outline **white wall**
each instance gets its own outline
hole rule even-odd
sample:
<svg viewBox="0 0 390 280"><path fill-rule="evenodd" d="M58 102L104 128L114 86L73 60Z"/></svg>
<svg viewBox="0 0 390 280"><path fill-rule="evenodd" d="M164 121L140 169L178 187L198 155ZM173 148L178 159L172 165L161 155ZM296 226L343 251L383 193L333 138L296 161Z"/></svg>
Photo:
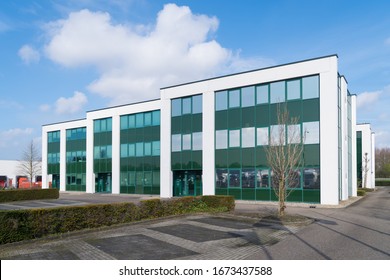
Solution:
<svg viewBox="0 0 390 280"><path fill-rule="evenodd" d="M351 177L352 175L352 192L351 196L357 196L357 163L356 165L357 160L357 156L356 137L356 128L357 130L356 123L356 95L352 95L351 98L352 117L351 122L352 120L352 172Z"/></svg>
<svg viewBox="0 0 390 280"><path fill-rule="evenodd" d="M369 188L374 188L375 186L375 142L374 144L375 139L374 135L372 132L370 124L358 124L357 127L357 131L361 131L362 133L362 157L361 159L362 163L362 167L364 167L365 166L364 157L367 152L367 157L369 161L367 165L369 169L367 173L367 183L366 187ZM364 180L365 174L366 173L362 172L362 185L364 188Z"/></svg>
<svg viewBox="0 0 390 280"><path fill-rule="evenodd" d="M6 176L9 178L7 179L12 179L12 182L13 186L16 186L16 176L23 176L27 174L20 174L19 170L18 172L19 161L13 160L0 160L0 175L2 176Z"/></svg>

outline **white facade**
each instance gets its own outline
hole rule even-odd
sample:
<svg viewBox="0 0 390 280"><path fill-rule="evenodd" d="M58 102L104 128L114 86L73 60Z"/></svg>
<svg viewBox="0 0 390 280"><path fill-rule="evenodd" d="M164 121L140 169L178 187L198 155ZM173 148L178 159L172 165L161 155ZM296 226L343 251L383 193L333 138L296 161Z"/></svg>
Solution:
<svg viewBox="0 0 390 280"><path fill-rule="evenodd" d="M372 132L370 124L357 124L356 132L361 133L361 158L357 159L358 163L361 162L362 177L361 180L362 187L375 188L375 134Z"/></svg>
<svg viewBox="0 0 390 280"><path fill-rule="evenodd" d="M103 118L112 118L112 194L119 194L121 181L120 174L121 148L121 139L120 116L156 110L160 110L161 119L160 130L160 141L161 145L160 160L160 196L166 198L174 196L174 177L172 169L172 129L171 125L172 115L172 100L179 98L202 95L202 195L214 195L216 186L216 137L215 119L216 105L216 92L225 90L310 76L319 76L319 157L321 174L319 195L321 204L337 205L340 201L356 195L356 127L356 96L349 96L346 79L338 74L337 55L325 57L221 77L174 86L161 89L161 99L152 101L87 112L86 119L42 126L42 163L43 187L48 187L52 176L47 173L47 146L48 141L47 134L52 131L60 131L60 190L64 191L66 187L66 130L79 127L86 127L86 193L95 193L94 154L94 121ZM371 139L367 147L372 147L373 137ZM374 176L370 175L371 183Z"/></svg>

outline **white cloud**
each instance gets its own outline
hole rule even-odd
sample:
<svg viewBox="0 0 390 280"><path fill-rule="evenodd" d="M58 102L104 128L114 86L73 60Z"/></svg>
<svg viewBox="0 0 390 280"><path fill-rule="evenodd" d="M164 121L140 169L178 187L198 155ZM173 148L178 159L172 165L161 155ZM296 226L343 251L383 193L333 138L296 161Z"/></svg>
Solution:
<svg viewBox="0 0 390 280"><path fill-rule="evenodd" d="M62 97L57 100L55 105L55 109L57 114L72 114L80 111L87 102L87 98L84 93L76 91L75 91L73 96L69 98L66 98ZM43 104L43 109L45 109L45 107ZM41 108L42 110L42 105Z"/></svg>
<svg viewBox="0 0 390 280"><path fill-rule="evenodd" d="M357 95L357 103L356 105L357 109L372 105L373 104L378 101L378 100L383 92L384 91L376 91L372 92L364 92Z"/></svg>
<svg viewBox="0 0 390 280"><path fill-rule="evenodd" d="M0 133L0 147L3 148L13 146L18 146L22 140L23 141L26 137L30 137L33 133L33 129L31 128L13 128L8 130L2 131Z"/></svg>
<svg viewBox="0 0 390 280"><path fill-rule="evenodd" d="M29 64L35 62L39 62L40 58L40 56L39 52L30 46L29 45L25 45L19 49L18 54L24 63Z"/></svg>
<svg viewBox="0 0 390 280"><path fill-rule="evenodd" d="M264 66L263 61L256 59L252 63L249 59L242 63L238 55L232 55L232 51L221 46L213 37L218 28L218 18L195 14L186 6L180 7L174 4L167 4L158 14L154 25L134 26L112 23L109 13L93 12L86 10L70 13L68 18L47 24L47 33L49 37L49 41L45 48L46 55L52 60L66 67L75 67L92 66L99 70L100 76L88 86L89 90L111 100L111 104L126 103L159 97L159 88L178 83L214 76L237 68L242 68L246 65L256 68Z"/></svg>
<svg viewBox="0 0 390 280"><path fill-rule="evenodd" d="M52 107L48 104L41 104L39 108L41 112L48 112L51 108Z"/></svg>

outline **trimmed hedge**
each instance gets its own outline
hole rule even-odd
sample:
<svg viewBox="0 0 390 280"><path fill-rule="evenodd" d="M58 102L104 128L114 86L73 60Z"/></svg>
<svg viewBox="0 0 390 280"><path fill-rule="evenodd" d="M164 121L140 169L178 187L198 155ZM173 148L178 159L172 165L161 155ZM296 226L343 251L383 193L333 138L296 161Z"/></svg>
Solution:
<svg viewBox="0 0 390 280"><path fill-rule="evenodd" d="M375 180L375 186L390 186L390 179L386 180L377 180L379 179Z"/></svg>
<svg viewBox="0 0 390 280"><path fill-rule="evenodd" d="M205 212L222 212L234 210L235 204L233 196L199 196L197 197L185 197L166 200L154 199L142 201L137 205L130 203L98 204L82 206L74 206L53 208L0 211L0 244L8 243L37 238L50 234L64 233L78 230L131 222L135 221L188 213Z"/></svg>
<svg viewBox="0 0 390 280"><path fill-rule="evenodd" d="M58 199L59 197L59 190L57 189L12 189L10 190L4 190L0 191L0 203L3 202L19 201L24 200L30 200L51 199Z"/></svg>
<svg viewBox="0 0 390 280"><path fill-rule="evenodd" d="M357 196L365 196L366 195L366 191L364 189L360 188L357 190Z"/></svg>

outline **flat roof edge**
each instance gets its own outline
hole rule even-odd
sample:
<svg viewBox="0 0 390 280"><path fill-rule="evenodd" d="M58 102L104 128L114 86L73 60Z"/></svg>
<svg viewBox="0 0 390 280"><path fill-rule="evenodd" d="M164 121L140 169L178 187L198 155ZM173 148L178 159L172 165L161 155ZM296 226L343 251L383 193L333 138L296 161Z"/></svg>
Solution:
<svg viewBox="0 0 390 280"><path fill-rule="evenodd" d="M164 87L159 89L162 90L176 87L193 84L201 82L213 80L232 76L244 74L263 70L286 66L294 64L302 63L310 61L318 60L333 57L337 57L338 59L338 54L330 54L332 55L328 55L314 58L308 59L282 64L256 69L241 72L224 75L211 78L208 78L200 80L189 82L184 83L171 86Z"/></svg>
<svg viewBox="0 0 390 280"><path fill-rule="evenodd" d="M82 119L77 119L66 121L54 122L56 123L43 124L42 127L48 126L61 124L74 122L79 121L83 121L88 119L85 118L80 118Z"/></svg>
<svg viewBox="0 0 390 280"><path fill-rule="evenodd" d="M143 101L136 102L132 103L116 105L114 106L108 107L97 109L86 111L86 113L90 113L98 111L113 109L122 107L136 105L146 103L158 101L161 101L161 98L158 98L154 99Z"/></svg>

